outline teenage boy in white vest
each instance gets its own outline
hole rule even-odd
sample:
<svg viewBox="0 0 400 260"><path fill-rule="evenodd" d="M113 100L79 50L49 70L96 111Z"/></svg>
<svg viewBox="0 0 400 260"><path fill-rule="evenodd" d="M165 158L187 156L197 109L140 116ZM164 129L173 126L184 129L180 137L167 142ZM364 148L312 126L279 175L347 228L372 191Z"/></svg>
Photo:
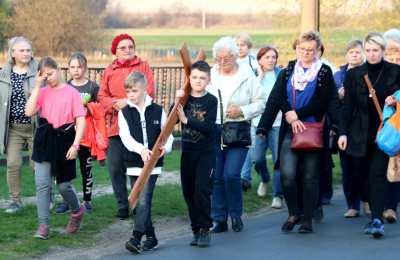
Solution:
<svg viewBox="0 0 400 260"><path fill-rule="evenodd" d="M130 179L132 187L139 176L143 167L144 163L150 159L152 149L166 121L166 115L161 106L153 102L152 98L146 94L147 81L144 75L139 72L132 72L126 79L124 84L127 96L127 106L118 112L118 118L119 134L123 144L127 151L123 153L124 157L123 159L127 169L127 174ZM138 203L136 207L136 214L134 218L134 227L131 238L125 244L126 249L134 253L139 253L143 251L150 251L156 248L158 244L151 218L151 214L152 198L157 178L161 173L161 168L163 165L163 155L171 150L173 139L172 134L168 139L164 147L161 148L161 155L149 179L140 195ZM142 238L145 234L146 238L141 244Z"/></svg>

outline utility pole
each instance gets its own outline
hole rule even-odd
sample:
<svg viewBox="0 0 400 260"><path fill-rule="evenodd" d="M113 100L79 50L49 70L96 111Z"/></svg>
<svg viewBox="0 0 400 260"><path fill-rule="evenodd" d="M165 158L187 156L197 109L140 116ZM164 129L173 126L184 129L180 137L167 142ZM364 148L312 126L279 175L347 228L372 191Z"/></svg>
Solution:
<svg viewBox="0 0 400 260"><path fill-rule="evenodd" d="M202 29L205 30L206 28L206 0L203 0L202 3Z"/></svg>
<svg viewBox="0 0 400 260"><path fill-rule="evenodd" d="M320 27L320 0L302 0L302 5L301 26L301 32L312 31L319 31Z"/></svg>

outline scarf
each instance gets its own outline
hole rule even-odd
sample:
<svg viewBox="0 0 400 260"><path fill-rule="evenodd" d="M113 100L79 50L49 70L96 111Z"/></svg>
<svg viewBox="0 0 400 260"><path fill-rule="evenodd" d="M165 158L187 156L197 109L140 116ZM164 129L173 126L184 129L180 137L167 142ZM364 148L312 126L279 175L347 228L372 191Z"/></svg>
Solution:
<svg viewBox="0 0 400 260"><path fill-rule="evenodd" d="M296 90L303 91L307 85L307 83L314 81L323 63L320 59L315 59L312 64L311 68L305 71L302 65L300 60L297 60L297 61L295 65L294 72L293 76L291 80L292 85Z"/></svg>

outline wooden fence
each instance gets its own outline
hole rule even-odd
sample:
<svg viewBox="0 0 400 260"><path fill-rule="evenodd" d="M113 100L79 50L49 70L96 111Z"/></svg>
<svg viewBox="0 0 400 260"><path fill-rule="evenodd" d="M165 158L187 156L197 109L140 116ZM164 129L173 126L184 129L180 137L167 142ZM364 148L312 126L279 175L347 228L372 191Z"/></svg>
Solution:
<svg viewBox="0 0 400 260"><path fill-rule="evenodd" d="M154 78L154 82L156 90L156 102L161 105L162 105L165 111L168 111L170 107L174 101L176 90L180 88L184 82L185 78L184 72L182 66L172 66L166 65L164 66L152 66L151 68L153 72ZM101 79L102 73L105 67L88 67L88 75L89 79L95 81L99 84ZM69 80L68 70L65 66L62 69L62 74L65 80Z"/></svg>

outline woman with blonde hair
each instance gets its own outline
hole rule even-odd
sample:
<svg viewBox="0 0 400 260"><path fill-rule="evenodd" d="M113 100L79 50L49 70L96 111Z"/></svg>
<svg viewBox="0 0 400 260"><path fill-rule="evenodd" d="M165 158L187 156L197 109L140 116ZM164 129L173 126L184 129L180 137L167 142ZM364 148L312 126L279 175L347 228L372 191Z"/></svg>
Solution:
<svg viewBox="0 0 400 260"><path fill-rule="evenodd" d="M380 239L384 234L383 213L387 197L388 183L386 176L389 156L379 149L375 141L378 128L381 123L380 116L377 107L373 100L375 94L380 107L387 105L394 105L396 102L392 94L400 88L400 66L384 61L384 57L386 46L386 41L380 33L369 33L364 40L364 48L366 56L366 62L359 66L348 71L344 84L345 92L340 128L338 144L339 148L351 156L358 157L363 161L362 166L365 167L361 171L368 175L371 213L371 221L364 227L364 233ZM374 89L374 93L370 93L365 78L367 75Z"/></svg>

